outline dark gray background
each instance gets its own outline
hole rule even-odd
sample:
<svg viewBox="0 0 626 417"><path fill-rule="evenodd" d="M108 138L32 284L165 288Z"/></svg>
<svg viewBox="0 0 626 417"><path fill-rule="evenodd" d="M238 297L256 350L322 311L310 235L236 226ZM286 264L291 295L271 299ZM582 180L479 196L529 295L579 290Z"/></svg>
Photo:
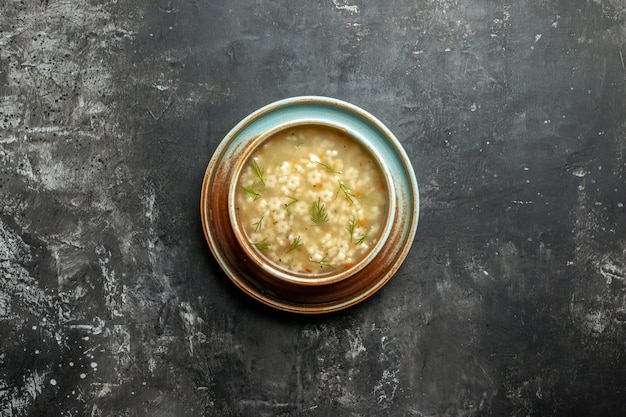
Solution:
<svg viewBox="0 0 626 417"><path fill-rule="evenodd" d="M173 1L0 0L0 416L610 416L626 415L626 161L626 4L621 0L459 0ZM239 291L218 268L203 238L199 216L199 191L206 166L219 141L243 117L267 103L295 95L325 95L349 101L373 113L394 132L410 156L419 183L422 206L416 240L404 265L382 291L351 310L323 317L296 317L265 309Z"/></svg>

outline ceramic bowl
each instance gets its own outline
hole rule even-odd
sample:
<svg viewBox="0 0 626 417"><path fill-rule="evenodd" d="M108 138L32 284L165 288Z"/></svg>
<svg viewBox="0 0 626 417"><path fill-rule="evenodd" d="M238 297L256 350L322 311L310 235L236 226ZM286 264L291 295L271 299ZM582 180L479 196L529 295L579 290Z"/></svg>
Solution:
<svg viewBox="0 0 626 417"><path fill-rule="evenodd" d="M419 205L418 187L410 161L399 142L388 128L372 115L357 106L332 98L313 96L305 96L286 99L268 105L252 113L233 128L218 146L209 163L203 181L201 197L201 216L204 233L211 251L222 269L234 284L251 297L269 306L294 313L317 314L341 310L363 301L378 291L393 276L408 254L417 228ZM253 153L277 132L298 126L321 126L343 132L355 141L372 156L384 180L387 199L387 213L380 236L362 259L349 268L313 273L292 271L270 260L248 242L238 216L235 203L238 180Z"/></svg>

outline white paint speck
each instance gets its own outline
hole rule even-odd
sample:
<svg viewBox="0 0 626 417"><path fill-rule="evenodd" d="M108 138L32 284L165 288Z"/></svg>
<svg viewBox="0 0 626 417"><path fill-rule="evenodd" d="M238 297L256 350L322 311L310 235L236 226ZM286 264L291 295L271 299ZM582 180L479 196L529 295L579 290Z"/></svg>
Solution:
<svg viewBox="0 0 626 417"><path fill-rule="evenodd" d="M352 5L348 4L348 2L344 0L332 0L335 7L339 10L345 10L351 13L351 14L355 14L359 13L359 7L356 5Z"/></svg>
<svg viewBox="0 0 626 417"><path fill-rule="evenodd" d="M534 42L536 43L542 38L542 34L537 34L536 33Z"/></svg>
<svg viewBox="0 0 626 417"><path fill-rule="evenodd" d="M84 373L82 373L78 376L82 379L85 379L87 375Z"/></svg>
<svg viewBox="0 0 626 417"><path fill-rule="evenodd" d="M604 332L609 323L609 318L604 312L600 311L596 311L594 312L590 312L584 316L586 327L593 333L598 334Z"/></svg>
<svg viewBox="0 0 626 417"><path fill-rule="evenodd" d="M381 377L378 382L374 387L374 393L376 396L377 403L381 404L393 401L396 392L399 384L398 369L385 369L383 372Z"/></svg>
<svg viewBox="0 0 626 417"><path fill-rule="evenodd" d="M476 103L473 103L470 107L470 111L474 112L476 111L478 107L477 107Z"/></svg>
<svg viewBox="0 0 626 417"><path fill-rule="evenodd" d="M355 335L350 330L346 330L349 340L350 349L346 353L346 357L351 359L355 359L360 353L367 351L363 343L360 333L357 328Z"/></svg>
<svg viewBox="0 0 626 417"><path fill-rule="evenodd" d="M91 362L90 364L91 368L95 368L93 369L97 368L98 365L97 362Z"/></svg>
<svg viewBox="0 0 626 417"><path fill-rule="evenodd" d="M620 264L609 259L604 261L603 265L599 265L599 271L601 275L605 278L605 282L607 286L612 284L613 280L626 281L626 269Z"/></svg>
<svg viewBox="0 0 626 417"><path fill-rule="evenodd" d="M100 256L99 263L102 275L104 279L105 299L105 303L110 312L115 316L119 317L123 316L119 309L121 302L119 298L118 281L116 275L116 271L111 269L110 263L112 256L111 252L101 245L96 248L96 253Z"/></svg>
<svg viewBox="0 0 626 417"><path fill-rule="evenodd" d="M57 383L56 379L52 378L53 379L49 379L51 380L49 381L51 385L56 386L57 384Z"/></svg>

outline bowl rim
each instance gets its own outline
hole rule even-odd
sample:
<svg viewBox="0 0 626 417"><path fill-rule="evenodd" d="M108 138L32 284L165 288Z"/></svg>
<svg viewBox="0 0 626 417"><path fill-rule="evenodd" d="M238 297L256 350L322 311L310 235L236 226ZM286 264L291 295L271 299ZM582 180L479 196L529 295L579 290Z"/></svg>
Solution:
<svg viewBox="0 0 626 417"><path fill-rule="evenodd" d="M411 162L399 141L387 127L375 117L360 107L338 99L321 96L297 96L276 101L258 109L243 119L224 137L215 150L206 169L202 184L200 203L201 221L205 237L212 254L227 277L242 291L263 304L284 311L301 314L317 314L338 311L362 302L380 290L395 274L407 256L415 238L419 215L419 189ZM390 235L376 262L371 262L362 270L344 280L326 285L310 287L275 280L266 270L258 270L245 259L240 258L241 252L233 252L234 238L228 217L228 189L224 180L233 170L226 161L232 160L234 150L240 145L237 141L261 128L263 124L274 117L290 117L294 120L302 119L302 114L315 114L329 112L333 117L353 119L355 124L351 129L369 129L380 138L377 149L390 167L397 198L395 217Z"/></svg>

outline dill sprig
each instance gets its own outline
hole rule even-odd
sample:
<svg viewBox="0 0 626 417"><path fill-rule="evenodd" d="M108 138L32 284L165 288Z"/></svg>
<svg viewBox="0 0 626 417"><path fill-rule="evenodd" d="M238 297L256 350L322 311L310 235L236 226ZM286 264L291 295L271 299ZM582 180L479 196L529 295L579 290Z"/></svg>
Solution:
<svg viewBox="0 0 626 417"><path fill-rule="evenodd" d="M300 235L298 235L292 240L289 247L286 252L288 252L287 253L292 251L303 245L302 239Z"/></svg>
<svg viewBox="0 0 626 417"><path fill-rule="evenodd" d="M311 210L311 214L310 216L313 223L318 226L328 221L328 214L325 207L324 202L323 204L318 196L317 202L316 200L312 205Z"/></svg>
<svg viewBox="0 0 626 417"><path fill-rule="evenodd" d="M291 218L292 213L289 207L299 201L299 200L295 198L290 196L285 196L290 200L288 203L284 203L284 205L283 205L286 211L288 217Z"/></svg>
<svg viewBox="0 0 626 417"><path fill-rule="evenodd" d="M335 199L337 197L340 192L342 192L347 200L352 204L354 204L354 202L353 198L358 198L358 196L352 193L349 187L344 184L340 181L338 180L339 187L335 195Z"/></svg>
<svg viewBox="0 0 626 417"><path fill-rule="evenodd" d="M247 196L255 201L261 197L261 190L264 189L265 183L264 175L265 173L265 169L259 166L256 160L252 161L251 168L257 178L252 185L247 187L243 186L242 187Z"/></svg>
<svg viewBox="0 0 626 417"><path fill-rule="evenodd" d="M355 241L355 245L358 245L363 243L367 237L369 232L369 229L368 229Z"/></svg>
<svg viewBox="0 0 626 417"><path fill-rule="evenodd" d="M341 171L338 171L333 168L330 164L321 162L322 161L313 161L317 164L321 166L326 169L326 170L332 174L341 174Z"/></svg>
<svg viewBox="0 0 626 417"><path fill-rule="evenodd" d="M257 222L253 223L253 226L255 226L255 232L258 232L262 227L264 217L262 216Z"/></svg>
<svg viewBox="0 0 626 417"><path fill-rule="evenodd" d="M289 202L284 204L284 208L285 206L286 208L294 204L299 201L299 200L293 197L287 195L286 197L290 200Z"/></svg>
<svg viewBox="0 0 626 417"><path fill-rule="evenodd" d="M255 201L261 197L261 195L259 191L255 189L256 183L251 187L246 187L244 186L242 187L247 196L251 198Z"/></svg>
<svg viewBox="0 0 626 417"><path fill-rule="evenodd" d="M263 240L256 242L251 243L256 247L257 250L261 251L265 250L269 248L270 244L267 240L267 238L264 238Z"/></svg>
<svg viewBox="0 0 626 417"><path fill-rule="evenodd" d="M354 215L351 218L351 219L346 227L346 230L349 232L350 236L350 241L352 244L353 238L353 236L356 229L358 223Z"/></svg>
<svg viewBox="0 0 626 417"><path fill-rule="evenodd" d="M257 177L260 183L260 184L265 185L264 175L265 173L265 169L260 167L255 159L254 161L253 159L252 165L251 167L254 173Z"/></svg>
<svg viewBox="0 0 626 417"><path fill-rule="evenodd" d="M309 261L320 265L321 266L325 266L330 267L335 266L327 260L327 255L324 255L320 260L316 261L311 258L310 257Z"/></svg>

